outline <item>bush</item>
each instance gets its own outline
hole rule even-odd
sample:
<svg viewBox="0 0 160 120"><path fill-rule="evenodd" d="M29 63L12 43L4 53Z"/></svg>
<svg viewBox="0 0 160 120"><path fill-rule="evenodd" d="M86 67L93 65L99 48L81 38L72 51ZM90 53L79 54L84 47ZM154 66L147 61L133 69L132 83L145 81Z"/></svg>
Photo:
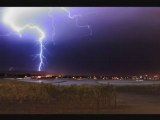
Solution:
<svg viewBox="0 0 160 120"><path fill-rule="evenodd" d="M74 85L70 86L56 86L49 84L42 84L28 83L24 83L12 81L6 81L4 82L0 82L0 100L8 101L13 102L18 102L22 103L26 101L34 102L39 103L44 103L49 102L53 104L57 104L62 105L64 104L69 106L82 107L90 106L95 108L98 109L102 106L102 107L114 105L116 103L114 102L113 102L115 98L115 94L116 92L114 87L110 85L90 86L86 85L78 86Z"/></svg>

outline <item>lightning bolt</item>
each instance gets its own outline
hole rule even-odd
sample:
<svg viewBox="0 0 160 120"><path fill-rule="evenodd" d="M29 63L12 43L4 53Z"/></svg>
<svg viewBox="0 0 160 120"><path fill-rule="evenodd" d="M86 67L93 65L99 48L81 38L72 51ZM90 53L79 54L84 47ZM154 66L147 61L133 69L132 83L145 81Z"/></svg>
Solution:
<svg viewBox="0 0 160 120"><path fill-rule="evenodd" d="M8 11L6 15L4 16L3 21L6 25L9 25L17 34L18 32L19 37L22 37L21 31L22 32L27 29L32 29L36 30L39 34L39 38L38 39L40 46L40 51L38 55L39 57L40 63L39 61L38 71L41 71L42 69L44 55L43 54L43 50L44 46L43 45L43 41L45 37L45 33L42 31L40 27L34 25L28 24L24 25L26 26L21 27L17 26L11 19L14 14L13 15L14 8L8 8ZM12 34L7 34L7 36L8 36Z"/></svg>
<svg viewBox="0 0 160 120"><path fill-rule="evenodd" d="M80 14L76 15L78 14L74 15L71 15L71 13L67 8L63 7L60 8L62 9L68 14L68 18L72 19L76 21L76 26L80 28L87 28L88 29L90 34L88 35L92 36L92 31L91 26L87 24L88 25L80 25L79 22L78 22L80 17L82 17L82 15Z"/></svg>
<svg viewBox="0 0 160 120"><path fill-rule="evenodd" d="M9 24L12 28L13 29L16 31L17 31L17 32L21 38L22 36L21 32L27 29L33 29L37 31L40 35L39 39L38 40L40 45L40 49L39 56L40 62L38 67L38 71L41 71L42 69L44 55L43 54L43 50L44 46L43 45L43 41L45 37L45 33L38 27L37 26L28 24L24 26L21 28L16 27L13 23L12 25L12 22L7 22L6 20L7 24Z"/></svg>
<svg viewBox="0 0 160 120"><path fill-rule="evenodd" d="M87 24L88 25L80 25L79 22L79 18L83 16L80 14L76 15L78 14L74 15L71 15L71 13L68 9L64 7L60 7L62 10L66 12L69 19L75 20L76 26L80 28L85 28L89 30L89 35L92 36L92 31L91 26ZM54 20L53 22L54 17L51 13L54 8L49 8L48 16L51 18L52 34L52 41L54 41L54 37L56 34L55 33L55 29Z"/></svg>
<svg viewBox="0 0 160 120"><path fill-rule="evenodd" d="M8 8L6 12L5 11L5 16L3 18L3 22L7 25L14 30L14 33L12 32L7 34L1 35L0 36L9 36L15 34L18 34L20 38L21 36L22 38L22 32L28 29L35 30L39 35L38 39L39 45L39 54L37 54L39 58L38 72L39 71L41 71L44 64L44 59L46 60L45 56L44 55L44 51L45 47L44 44L44 40L46 36L43 30L39 27L35 25L29 24L27 24L21 27L16 24L14 20L11 19L14 18L14 14L16 13L12 12L16 9L14 8ZM91 25L80 25L78 21L80 16L81 17L83 16L81 15L71 15L71 13L67 8L61 7L59 8L61 9L67 13L68 14L68 18L75 20L76 24L76 26L82 28L86 28L90 31L90 35L92 35L92 30L90 26ZM53 30L52 31L52 40L54 39L55 33L55 28L53 18L54 18L52 14L51 13L54 8L49 8L48 13L48 15L51 19L51 26Z"/></svg>
<svg viewBox="0 0 160 120"><path fill-rule="evenodd" d="M35 29L40 35L38 40L40 45L40 50L39 55L38 55L40 60L38 68L38 71L41 71L42 69L42 65L44 64L43 59L44 58L46 57L43 55L43 50L44 46L43 45L43 41L45 37L45 33L38 27L33 25L28 24L23 27L18 31L16 32L18 32L20 36L22 36L20 32L28 28L31 29Z"/></svg>
<svg viewBox="0 0 160 120"><path fill-rule="evenodd" d="M52 31L52 41L54 41L54 37L56 33L55 32L54 17L52 14L53 7L52 9L50 6L49 10L48 15L51 19L51 23ZM54 43L55 45L55 42Z"/></svg>

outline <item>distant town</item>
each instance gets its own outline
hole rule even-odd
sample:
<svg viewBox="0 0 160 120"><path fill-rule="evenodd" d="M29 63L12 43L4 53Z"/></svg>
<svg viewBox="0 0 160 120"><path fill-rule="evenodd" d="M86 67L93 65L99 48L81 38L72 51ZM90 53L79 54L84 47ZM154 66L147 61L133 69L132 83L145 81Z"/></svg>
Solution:
<svg viewBox="0 0 160 120"><path fill-rule="evenodd" d="M59 75L49 74L44 72L28 73L16 73L6 72L4 73L0 73L0 78L3 79L68 79L81 80L86 79L103 80L160 80L160 75L136 75L120 76L116 76L110 75L102 76L92 75L94 76L80 75Z"/></svg>

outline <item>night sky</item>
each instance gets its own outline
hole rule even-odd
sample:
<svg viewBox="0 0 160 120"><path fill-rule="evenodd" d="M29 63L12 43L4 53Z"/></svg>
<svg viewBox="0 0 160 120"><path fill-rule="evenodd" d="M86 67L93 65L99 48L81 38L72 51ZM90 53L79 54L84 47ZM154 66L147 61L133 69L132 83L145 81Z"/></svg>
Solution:
<svg viewBox="0 0 160 120"><path fill-rule="evenodd" d="M156 7L86 7L81 7L77 8L71 8L71 14L81 14L84 16L79 19L79 24L85 25L88 24L91 26L93 33L91 37L89 34L89 30L85 28L80 28L76 27L74 20L68 19L67 15L64 11L54 13L54 23L56 30L56 34L53 42L51 39L51 34L52 30L50 26L50 19L45 15L37 17L36 22L42 25L46 34L47 38L45 39L46 43L45 57L47 58L47 62L45 62L45 66L43 66L43 70L46 71L61 74L98 74L102 75L115 74L130 74L153 73L160 73L160 53L159 55L160 47L160 8ZM13 70L24 71L36 71L38 63L38 58L35 58L35 54L39 51L39 47L37 41L37 36L31 32L25 32L22 38L16 35L7 36L0 36L0 71L4 71L9 70L12 66ZM0 35L5 34L13 30L6 26L0 20Z"/></svg>

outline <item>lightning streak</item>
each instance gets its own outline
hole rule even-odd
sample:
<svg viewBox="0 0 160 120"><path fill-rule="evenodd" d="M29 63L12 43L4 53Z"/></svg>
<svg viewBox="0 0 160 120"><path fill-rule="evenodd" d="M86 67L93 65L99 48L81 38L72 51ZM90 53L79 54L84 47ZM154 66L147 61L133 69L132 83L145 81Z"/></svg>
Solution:
<svg viewBox="0 0 160 120"><path fill-rule="evenodd" d="M38 71L41 71L42 69L44 55L43 54L43 41L45 37L45 33L42 31L40 27L34 25L28 24L24 25L26 26L21 27L17 26L14 22L14 21L10 19L14 18L13 15L14 15L13 10L14 12L14 8L8 8L8 11L7 12L3 18L3 22L7 25L11 27L16 33L18 33L19 36L22 37L21 31L22 32L27 29L32 29L36 30L39 34L39 39L38 39L40 46L40 50L39 55L38 55L40 60L38 68ZM10 35L9 33L7 36Z"/></svg>
<svg viewBox="0 0 160 120"><path fill-rule="evenodd" d="M42 69L44 55L43 54L43 49L44 45L43 47L43 41L45 37L45 33L38 27L33 25L28 24L23 27L18 31L17 31L20 35L21 36L20 32L28 28L31 29L35 29L40 35L39 40L38 38L40 46L40 51L39 56L40 62L38 67L38 71L41 71Z"/></svg>
<svg viewBox="0 0 160 120"><path fill-rule="evenodd" d="M13 34L18 34L20 38L21 36L22 38L22 32L28 29L35 30L38 34L39 38L38 36L39 48L40 50L38 55L39 59L38 71L41 71L44 64L44 60L46 60L46 59L44 55L44 40L46 36L43 30L39 27L35 25L29 24L28 24L21 26L17 25L15 20L15 16L14 15L18 12L22 10L16 8L10 7L12 8L6 8L8 9L4 12L3 21L4 23L14 30L15 33L12 32L4 35L0 35L1 36L9 36ZM76 26L78 27L85 28L89 29L90 33L91 36L92 34L92 30L90 26L91 25L79 25L78 18L83 16L81 15L71 15L71 12L67 9L63 7L60 7L60 9L61 9L67 13L68 14L68 18L73 19L76 21ZM55 34L55 28L53 20L53 15L51 13L54 8L49 8L49 11L47 8L48 14L49 18L50 17L52 21L51 20L51 25L53 29L52 34L52 41ZM21 8L24 9L26 8Z"/></svg>
<svg viewBox="0 0 160 120"><path fill-rule="evenodd" d="M51 22L52 32L52 41L54 41L53 37L54 39L55 33L55 28L53 18L54 20L54 18L51 12L52 12L53 8L49 8L48 16L51 18ZM54 42L54 43L55 43L56 42Z"/></svg>
<svg viewBox="0 0 160 120"><path fill-rule="evenodd" d="M76 15L78 14L74 15L71 15L71 13L67 8L63 7L60 8L62 9L67 13L69 18L71 19L75 19L76 23L76 26L82 28L87 28L90 32L90 36L92 36L92 30L90 25L80 25L78 21L79 19L78 18L83 16L80 14Z"/></svg>

